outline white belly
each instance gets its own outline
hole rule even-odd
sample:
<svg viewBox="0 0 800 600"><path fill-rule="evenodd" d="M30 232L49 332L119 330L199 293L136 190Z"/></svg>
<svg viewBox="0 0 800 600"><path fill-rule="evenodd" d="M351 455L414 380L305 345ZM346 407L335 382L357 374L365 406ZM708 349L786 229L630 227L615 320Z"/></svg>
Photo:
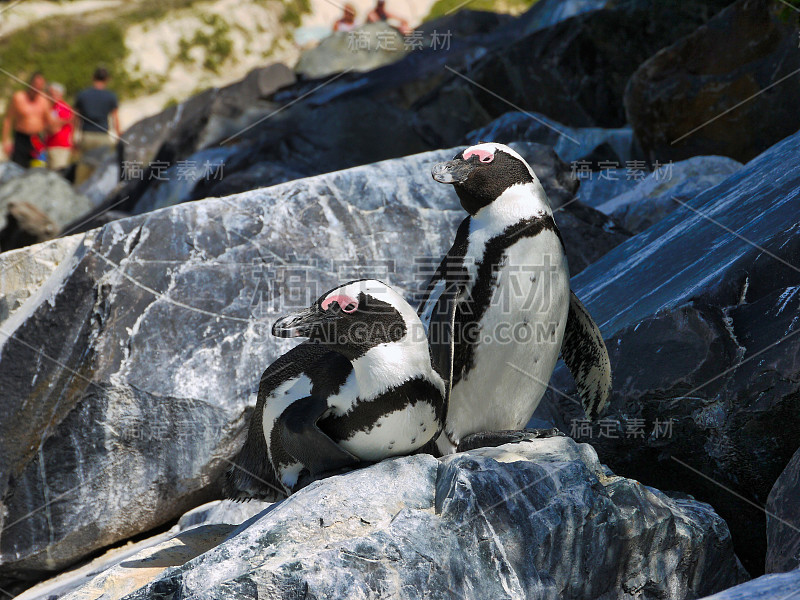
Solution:
<svg viewBox="0 0 800 600"><path fill-rule="evenodd" d="M434 408L428 402L419 402L381 417L370 431L358 431L349 438L338 442L340 446L362 460L369 461L377 461L392 456L407 454L418 449L431 440L437 430L437 423Z"/></svg>
<svg viewBox="0 0 800 600"><path fill-rule="evenodd" d="M471 433L522 428L529 420L545 392L560 352L569 308L569 277L566 259L556 234L544 230L539 235L519 241L506 251L506 262L498 273L497 285L489 307L480 320L480 342L474 347L472 368L453 388L450 398L446 428L450 438L456 442ZM455 449L442 435L439 440L440 451L451 452Z"/></svg>

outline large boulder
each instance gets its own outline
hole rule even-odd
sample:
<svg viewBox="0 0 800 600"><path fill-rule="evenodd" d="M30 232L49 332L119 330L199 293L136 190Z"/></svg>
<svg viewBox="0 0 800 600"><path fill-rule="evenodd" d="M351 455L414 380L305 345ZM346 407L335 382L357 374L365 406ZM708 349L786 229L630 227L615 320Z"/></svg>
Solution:
<svg viewBox="0 0 800 600"><path fill-rule="evenodd" d="M626 122L623 106L623 95L627 81L641 63L661 49L693 31L707 20L710 12L720 9L729 2L722 0L681 2L657 0L615 2L612 7L582 13L524 36L508 35L505 45L488 52L459 74L451 73L450 78L420 108L422 117L431 123L435 117L457 123L466 115L479 114L475 109L465 114L461 107L476 104L482 108L485 121L464 130L462 135L513 108L545 114L552 119L570 126L623 127Z"/></svg>
<svg viewBox="0 0 800 600"><path fill-rule="evenodd" d="M679 160L698 155L726 155L744 163L800 128L800 115L795 106L795 100L800 94L800 78L794 76L799 69L797 13L780 3L766 0L740 0L696 31L645 62L631 78L625 93L626 112L640 142L649 155L662 161Z"/></svg>
<svg viewBox="0 0 800 600"><path fill-rule="evenodd" d="M785 168L800 161L800 132L780 143L642 233L615 248L572 280L572 286L599 324L610 353L615 384L605 422L591 426L585 422L571 381L562 365L551 381L565 395L551 394L542 404L536 415L595 445L602 460L620 472L662 489L681 490L713 505L730 524L740 559L753 575L764 571L766 518L762 510L747 502L763 507L773 485L800 444L800 340L797 314L800 307L800 202L800 170Z"/></svg>
<svg viewBox="0 0 800 600"><path fill-rule="evenodd" d="M36 579L67 566L96 550L163 524L219 493L216 480L239 448L263 369L293 343L269 336L271 321L279 314L305 305L344 280L369 276L382 278L411 295L424 287L431 263L438 263L464 214L451 187L435 183L430 176L431 164L453 157L454 148L317 176L235 196L184 204L112 223L83 235L2 255L0 271L45 250L55 265L50 273L10 279L8 293L17 298L0 327L0 485L0 588L7 578ZM570 263L578 265L624 240L607 217L575 202L555 214L569 246ZM550 149L521 144L520 152L551 155L553 170L560 163ZM556 196L561 172L541 174L546 187Z"/></svg>
<svg viewBox="0 0 800 600"><path fill-rule="evenodd" d="M613 216L618 223L632 233L639 233L660 220L703 191L723 181L741 167L741 163L726 157L712 156L708 157L702 156L660 166L630 189L615 197L595 206L601 212Z"/></svg>
<svg viewBox="0 0 800 600"><path fill-rule="evenodd" d="M770 492L766 506L767 516L767 545L766 572L782 572L800 568L800 449L798 449Z"/></svg>
<svg viewBox="0 0 800 600"><path fill-rule="evenodd" d="M681 599L716 592L744 580L725 524L708 505L689 499L677 499L604 470L591 448L560 437L473 451L439 460L427 455L391 459L359 471L317 482L243 524L218 546L171 569L152 572L153 581L130 593L100 594L129 582L132 570L176 558L175 549L129 558L114 579L103 574L67 599L183 597L202 598L295 598L301 595L320 598L457 598L483 600L487 598L600 598ZM182 534L208 531L207 525Z"/></svg>
<svg viewBox="0 0 800 600"><path fill-rule="evenodd" d="M367 71L398 60L412 50L398 30L383 22L365 24L349 32L335 32L320 42L317 46L302 53L295 67L295 72L309 78L320 78L348 70Z"/></svg>
<svg viewBox="0 0 800 600"><path fill-rule="evenodd" d="M45 213L58 227L62 227L92 208L90 201L84 196L75 192L68 181L53 171L46 169L29 169L22 175L12 178L0 186L0 229L5 228L7 206L12 202L26 202Z"/></svg>

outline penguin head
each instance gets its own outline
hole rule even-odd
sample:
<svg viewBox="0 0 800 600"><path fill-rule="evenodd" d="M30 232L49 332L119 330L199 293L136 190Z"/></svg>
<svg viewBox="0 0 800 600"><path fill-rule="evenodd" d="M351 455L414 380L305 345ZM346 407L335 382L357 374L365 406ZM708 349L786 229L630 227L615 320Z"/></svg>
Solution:
<svg viewBox="0 0 800 600"><path fill-rule="evenodd" d="M280 337L306 337L316 343L325 344L353 361L378 345L400 342L409 337L415 323L423 327L415 312L399 293L383 282L372 279L355 280L328 291L308 308L278 319L274 324L272 330L273 335Z"/></svg>
<svg viewBox="0 0 800 600"><path fill-rule="evenodd" d="M522 185L538 181L531 167L516 151L505 145L497 143L480 143L460 152L450 161L436 164L432 170L432 176L438 182L453 185L463 207L469 214L474 216L482 208L490 204L499 197L509 188L515 185Z"/></svg>

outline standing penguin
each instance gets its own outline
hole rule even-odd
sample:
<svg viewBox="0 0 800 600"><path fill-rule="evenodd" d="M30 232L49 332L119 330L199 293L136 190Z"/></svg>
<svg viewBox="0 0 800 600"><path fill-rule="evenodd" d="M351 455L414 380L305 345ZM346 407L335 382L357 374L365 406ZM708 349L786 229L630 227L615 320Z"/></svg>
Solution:
<svg viewBox="0 0 800 600"><path fill-rule="evenodd" d="M419 312L428 329L432 354L443 370L451 373L452 385L445 428L435 443L442 454L454 452L468 435L520 429L529 421L548 385L560 352L575 379L588 418L595 418L603 408L611 389L611 371L607 351L598 328L578 298L570 291L568 265L563 242L546 195L533 170L519 154L506 145L482 142L456 155L453 160L433 166L432 177L440 183L452 184L468 217L460 224L453 244L430 281Z"/></svg>
<svg viewBox="0 0 800 600"><path fill-rule="evenodd" d="M357 280L325 293L309 308L275 321L272 331L275 336L310 338L274 361L262 375L256 407L252 415L247 440L227 473L225 495L234 499L257 498L273 501L289 494L322 475L391 456L412 453L434 439L443 427L449 383L434 370L423 325L414 310L392 288L377 280Z"/></svg>

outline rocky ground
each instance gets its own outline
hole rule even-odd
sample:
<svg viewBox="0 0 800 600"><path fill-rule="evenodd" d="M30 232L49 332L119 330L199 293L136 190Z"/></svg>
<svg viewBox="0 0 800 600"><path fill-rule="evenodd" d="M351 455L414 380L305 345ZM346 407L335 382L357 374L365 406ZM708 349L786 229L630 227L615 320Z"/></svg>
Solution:
<svg viewBox="0 0 800 600"><path fill-rule="evenodd" d="M231 86L207 90L129 128L118 154L105 156L93 178L74 192L59 175L0 164L0 243L27 244L39 210L55 229L40 244L0 253L0 588L27 598L321 597L669 599L788 599L800 583L798 323L800 307L799 123L777 110L793 102L792 65L785 36L797 37L797 16L768 1L542 0L520 17L463 11L423 25L423 47L401 52L378 69L330 41L329 51L306 54L321 80L278 64L259 68ZM598 423L585 422L570 376L559 366L531 426L555 426L568 435L473 451L440 460L424 455L399 458L320 482L275 505L220 503L220 477L241 444L263 368L292 344L268 335L272 321L347 278L385 278L415 302L431 267L448 247L463 212L452 190L430 179L430 166L471 143L486 139L510 143L530 162L548 193L567 248L573 286L601 327L611 358L615 385L609 409ZM730 104L758 91L764 118ZM448 48L440 47L432 32L452 31ZM680 110L658 103L678 97Z"/></svg>

